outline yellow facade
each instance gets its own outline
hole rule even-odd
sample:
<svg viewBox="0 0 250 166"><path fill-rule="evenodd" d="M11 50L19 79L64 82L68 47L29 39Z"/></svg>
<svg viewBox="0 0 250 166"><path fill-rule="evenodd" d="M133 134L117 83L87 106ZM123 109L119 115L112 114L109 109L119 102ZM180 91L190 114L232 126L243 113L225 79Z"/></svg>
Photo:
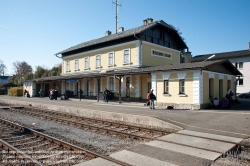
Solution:
<svg viewBox="0 0 250 166"><path fill-rule="evenodd" d="M145 42L143 42L142 45L142 54L143 56L142 61L142 65L147 66L154 66L163 65L174 64L178 64L179 62L179 56L180 52L179 51L164 47L156 45L151 43ZM171 54L171 58L166 58L159 56L152 55L152 50L156 50L160 52L167 53Z"/></svg>
<svg viewBox="0 0 250 166"><path fill-rule="evenodd" d="M79 54L72 56L66 57L63 59L63 63L64 67L63 68L63 72L64 74L69 73L80 72L98 70L113 69L111 68L124 67L133 66L137 64L136 53L136 42L130 42L127 44L123 44L115 46L108 48L91 51L84 53ZM130 62L128 63L124 63L123 57L124 53L124 50L129 50L129 52L130 58L129 56ZM113 53L113 55L114 63L110 66L108 60L109 56L109 53ZM98 67L96 64L96 55L100 55L100 64ZM85 67L85 57L88 57L89 65L88 69ZM79 66L78 70L75 70L75 60L78 59L78 66ZM67 61L69 61L70 65L69 64L70 69L69 71L65 71L67 70Z"/></svg>

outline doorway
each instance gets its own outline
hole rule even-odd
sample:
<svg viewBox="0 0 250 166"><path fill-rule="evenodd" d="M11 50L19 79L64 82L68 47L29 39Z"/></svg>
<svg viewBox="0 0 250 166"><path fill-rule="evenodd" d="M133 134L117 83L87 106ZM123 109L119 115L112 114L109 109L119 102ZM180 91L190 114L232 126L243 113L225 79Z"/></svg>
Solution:
<svg viewBox="0 0 250 166"><path fill-rule="evenodd" d="M129 98L130 98L130 77L126 77L126 97Z"/></svg>

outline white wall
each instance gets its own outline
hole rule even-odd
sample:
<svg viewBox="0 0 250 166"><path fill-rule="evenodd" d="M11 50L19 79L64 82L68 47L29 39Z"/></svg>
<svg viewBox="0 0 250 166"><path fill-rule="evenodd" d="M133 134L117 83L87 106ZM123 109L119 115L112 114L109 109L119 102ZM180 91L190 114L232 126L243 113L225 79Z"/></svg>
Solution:
<svg viewBox="0 0 250 166"><path fill-rule="evenodd" d="M237 93L241 93L248 92L250 91L250 55L249 57L245 57L233 58L229 59L232 64L235 65L235 63L243 62L243 69L239 69L239 63L238 65L238 69L243 75L244 76L240 78L243 78L243 85L237 85Z"/></svg>

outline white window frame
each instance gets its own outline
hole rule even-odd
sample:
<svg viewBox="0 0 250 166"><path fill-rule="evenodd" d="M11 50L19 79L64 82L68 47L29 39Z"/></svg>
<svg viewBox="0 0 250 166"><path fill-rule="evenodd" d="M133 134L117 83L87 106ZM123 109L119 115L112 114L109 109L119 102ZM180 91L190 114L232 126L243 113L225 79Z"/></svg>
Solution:
<svg viewBox="0 0 250 166"><path fill-rule="evenodd" d="M101 66L101 56L102 55L98 54L95 56L96 60L96 68L100 68ZM98 56L99 58L99 65L98 63L97 59L98 61Z"/></svg>
<svg viewBox="0 0 250 166"><path fill-rule="evenodd" d="M79 70L79 59L75 59L74 61L75 65L75 71L78 70Z"/></svg>
<svg viewBox="0 0 250 166"><path fill-rule="evenodd" d="M164 94L169 94L169 80L164 80ZM167 86L166 84L167 82Z"/></svg>
<svg viewBox="0 0 250 166"><path fill-rule="evenodd" d="M185 79L180 79L179 82L179 94L185 94ZM183 84L182 85L182 83L183 83Z"/></svg>
<svg viewBox="0 0 250 166"><path fill-rule="evenodd" d="M245 68L243 66L243 62L239 62L238 64L238 68L241 69Z"/></svg>
<svg viewBox="0 0 250 166"><path fill-rule="evenodd" d="M114 66L115 59L114 52L113 50L112 52L108 52L108 66ZM110 54L112 54L112 64L110 64L110 59L109 61L110 57Z"/></svg>
<svg viewBox="0 0 250 166"><path fill-rule="evenodd" d="M66 71L70 71L70 61L68 59L66 62Z"/></svg>
<svg viewBox="0 0 250 166"><path fill-rule="evenodd" d="M84 57L84 69L89 69L89 57ZM86 59L88 63L87 65L86 63Z"/></svg>
<svg viewBox="0 0 250 166"><path fill-rule="evenodd" d="M114 91L114 81L115 81L114 77L109 77L109 89L110 91Z"/></svg>
<svg viewBox="0 0 250 166"><path fill-rule="evenodd" d="M130 64L131 62L131 58L130 57L131 53L130 52L130 48L126 48L128 49L124 49L123 52L123 64ZM128 62L125 62L125 51L128 51Z"/></svg>

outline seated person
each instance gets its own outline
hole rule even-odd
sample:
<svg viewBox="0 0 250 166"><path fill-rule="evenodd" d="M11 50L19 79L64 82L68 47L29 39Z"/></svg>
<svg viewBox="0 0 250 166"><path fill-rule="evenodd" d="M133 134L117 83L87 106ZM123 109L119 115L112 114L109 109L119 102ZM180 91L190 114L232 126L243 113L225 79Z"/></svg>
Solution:
<svg viewBox="0 0 250 166"><path fill-rule="evenodd" d="M229 108L229 101L225 96L222 100L221 104L221 108Z"/></svg>
<svg viewBox="0 0 250 166"><path fill-rule="evenodd" d="M214 108L215 107L219 107L219 100L215 97L213 101Z"/></svg>

